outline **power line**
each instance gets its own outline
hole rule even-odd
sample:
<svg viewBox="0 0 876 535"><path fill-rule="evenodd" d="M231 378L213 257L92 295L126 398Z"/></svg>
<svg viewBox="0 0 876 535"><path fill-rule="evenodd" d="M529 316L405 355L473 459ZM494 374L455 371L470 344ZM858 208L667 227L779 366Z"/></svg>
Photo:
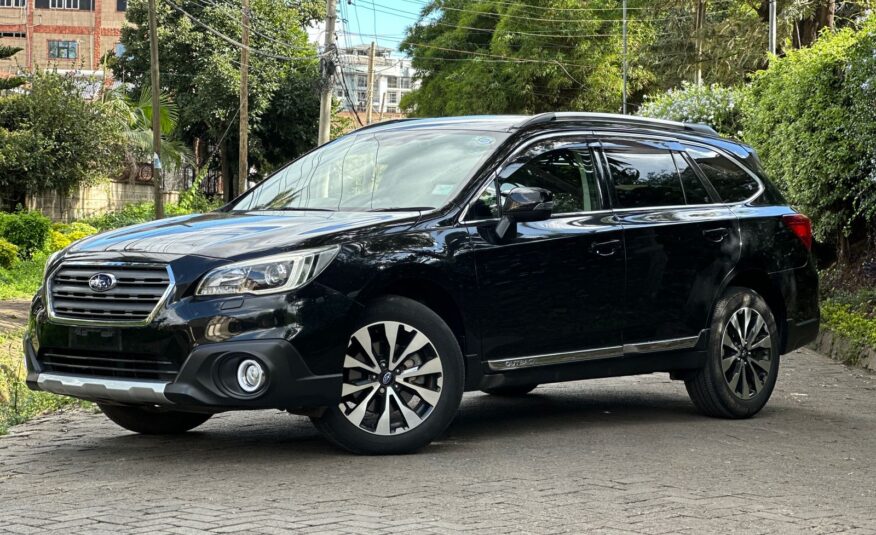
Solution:
<svg viewBox="0 0 876 535"><path fill-rule="evenodd" d="M477 14L483 16L502 18L509 18L540 22L619 22L624 19L580 19L576 18L554 19L515 15L504 13L494 13L486 11L482 11L444 6L435 6L439 9L447 11L452 11ZM415 0L401 0L408 3L427 6L428 4L419 2ZM636 19L642 21L665 20L670 17L664 18ZM373 5L391 9L397 9L390 6L386 6L372 2ZM671 18L682 17L690 17L694 15L677 15ZM405 13L411 13L400 10Z"/></svg>

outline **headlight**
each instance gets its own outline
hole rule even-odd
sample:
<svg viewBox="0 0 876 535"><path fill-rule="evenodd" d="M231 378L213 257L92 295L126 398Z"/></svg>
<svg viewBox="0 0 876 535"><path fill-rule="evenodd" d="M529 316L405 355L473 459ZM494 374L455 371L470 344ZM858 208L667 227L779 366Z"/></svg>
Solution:
<svg viewBox="0 0 876 535"><path fill-rule="evenodd" d="M288 291L305 285L315 278L336 256L339 250L338 245L324 248L304 250L231 264L213 270L207 274L198 286L195 293L200 296L215 295L228 295L249 293L254 294L264 294Z"/></svg>

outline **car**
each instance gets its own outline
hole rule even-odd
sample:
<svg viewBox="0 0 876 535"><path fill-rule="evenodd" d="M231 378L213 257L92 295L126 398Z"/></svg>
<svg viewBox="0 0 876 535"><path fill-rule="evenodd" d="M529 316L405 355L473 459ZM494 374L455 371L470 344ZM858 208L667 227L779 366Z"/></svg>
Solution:
<svg viewBox="0 0 876 535"><path fill-rule="evenodd" d="M479 391L498 396L522 396L544 383L661 372L684 382L694 406L710 417L747 418L764 408L776 384L781 356L815 339L820 321L810 219L791 208L765 174L753 149L706 126L612 114L559 112L525 116L480 116L390 121L363 127L307 153L215 212L164 219L83 238L48 259L44 284L34 298L24 344L28 387L96 402L108 418L125 429L144 434L174 434L191 430L223 410L278 409L307 416L330 442L359 454L397 454L419 450L444 433L457 414L464 391Z"/></svg>

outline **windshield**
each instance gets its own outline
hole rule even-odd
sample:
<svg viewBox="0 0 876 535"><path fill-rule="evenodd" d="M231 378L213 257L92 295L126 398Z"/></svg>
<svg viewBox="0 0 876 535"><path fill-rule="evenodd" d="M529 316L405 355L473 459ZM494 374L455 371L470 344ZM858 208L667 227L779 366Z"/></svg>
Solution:
<svg viewBox="0 0 876 535"><path fill-rule="evenodd" d="M416 209L423 210L441 207L461 189L472 175L506 137L506 133L463 130L406 130L402 131L353 133L313 151L293 162L257 186L231 208L235 211L272 210L312 210L351 211Z"/></svg>

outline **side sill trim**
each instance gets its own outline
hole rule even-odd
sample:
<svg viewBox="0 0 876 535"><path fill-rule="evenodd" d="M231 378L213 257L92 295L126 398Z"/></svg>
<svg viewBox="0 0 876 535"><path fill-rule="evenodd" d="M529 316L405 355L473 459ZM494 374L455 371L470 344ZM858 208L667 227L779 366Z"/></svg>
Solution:
<svg viewBox="0 0 876 535"><path fill-rule="evenodd" d="M125 380L91 377L85 377L67 374L53 373L42 373L37 376L37 385L40 390L90 400L104 400L122 402L160 404L172 404L165 396L165 388L168 383L158 381L136 380Z"/></svg>
<svg viewBox="0 0 876 535"><path fill-rule="evenodd" d="M644 354L656 352L690 349L696 347L705 330L697 336L686 337L608 347L569 352L507 358L487 361L487 366L490 371L505 371L528 368L582 362L586 361L621 357L627 354Z"/></svg>

